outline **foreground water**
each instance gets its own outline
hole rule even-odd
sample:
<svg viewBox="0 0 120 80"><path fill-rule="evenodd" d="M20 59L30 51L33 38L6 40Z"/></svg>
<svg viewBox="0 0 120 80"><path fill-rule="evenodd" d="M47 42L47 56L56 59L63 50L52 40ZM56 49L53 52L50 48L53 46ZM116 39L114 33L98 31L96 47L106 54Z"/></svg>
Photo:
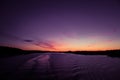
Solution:
<svg viewBox="0 0 120 80"><path fill-rule="evenodd" d="M105 56L89 56L72 54L58 53L47 53L43 54L35 53L33 54L25 55L13 57L1 59L0 60L1 65L0 66L0 80L4 79L11 80L120 80L120 58L113 58Z"/></svg>

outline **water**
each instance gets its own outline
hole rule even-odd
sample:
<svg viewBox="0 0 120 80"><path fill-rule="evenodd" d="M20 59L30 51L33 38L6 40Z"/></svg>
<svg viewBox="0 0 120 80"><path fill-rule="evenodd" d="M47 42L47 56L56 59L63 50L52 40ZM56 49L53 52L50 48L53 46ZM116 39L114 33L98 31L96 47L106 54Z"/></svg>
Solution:
<svg viewBox="0 0 120 80"><path fill-rule="evenodd" d="M18 66L16 70L11 72L11 74L7 75L6 75L8 80L43 80L78 80L120 80L120 58L113 58L105 56L93 56L86 55L88 56L83 55L69 54L51 53L47 53L45 54L37 55L33 58L31 58L27 60L19 66ZM18 61L16 57L16 62L21 60L20 59L20 57ZM29 57L33 55L28 55ZM13 56L12 60L14 58ZM24 55L23 56L25 59Z"/></svg>

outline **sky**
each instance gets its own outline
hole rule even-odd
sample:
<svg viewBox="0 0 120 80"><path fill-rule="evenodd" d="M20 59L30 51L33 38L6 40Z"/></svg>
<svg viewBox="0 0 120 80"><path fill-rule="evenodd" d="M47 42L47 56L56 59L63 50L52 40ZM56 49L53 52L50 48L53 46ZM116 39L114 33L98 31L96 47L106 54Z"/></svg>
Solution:
<svg viewBox="0 0 120 80"><path fill-rule="evenodd" d="M67 50L73 51L80 50L78 51L85 50L103 50L120 49L120 1L118 0L5 0L0 2L0 46L7 46L14 47L26 50L40 50L61 51L69 51Z"/></svg>

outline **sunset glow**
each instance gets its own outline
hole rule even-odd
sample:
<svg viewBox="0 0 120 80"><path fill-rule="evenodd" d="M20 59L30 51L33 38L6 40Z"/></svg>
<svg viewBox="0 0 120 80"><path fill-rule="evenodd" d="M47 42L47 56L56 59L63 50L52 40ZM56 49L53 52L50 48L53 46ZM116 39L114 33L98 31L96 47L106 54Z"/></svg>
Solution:
<svg viewBox="0 0 120 80"><path fill-rule="evenodd" d="M87 2L83 0L73 1L72 0L68 1L67 0L59 1L48 1L41 0L39 1L30 1L28 5L26 1L20 2L4 2L3 1L1 15L2 13L1 22L2 20L0 30L0 46L8 46L15 47L27 50L40 50L61 51L66 51L71 50L69 51L74 51L79 50L77 51L86 50L103 50L120 49L120 7L117 1L116 0L110 1L98 0L100 1L87 1Z"/></svg>

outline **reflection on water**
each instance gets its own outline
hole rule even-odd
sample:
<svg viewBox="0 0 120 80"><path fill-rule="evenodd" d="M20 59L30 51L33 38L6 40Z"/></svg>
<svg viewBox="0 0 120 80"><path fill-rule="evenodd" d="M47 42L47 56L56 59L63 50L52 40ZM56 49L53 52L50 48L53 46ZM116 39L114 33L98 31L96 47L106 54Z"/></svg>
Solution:
<svg viewBox="0 0 120 80"><path fill-rule="evenodd" d="M72 80L119 80L120 78L120 59L118 58L112 58L105 56L86 56L82 55L68 54L58 54L46 53L48 54L44 54L31 59L27 61L20 66L19 67L14 73L9 76L9 79L18 80L67 80L65 79Z"/></svg>

